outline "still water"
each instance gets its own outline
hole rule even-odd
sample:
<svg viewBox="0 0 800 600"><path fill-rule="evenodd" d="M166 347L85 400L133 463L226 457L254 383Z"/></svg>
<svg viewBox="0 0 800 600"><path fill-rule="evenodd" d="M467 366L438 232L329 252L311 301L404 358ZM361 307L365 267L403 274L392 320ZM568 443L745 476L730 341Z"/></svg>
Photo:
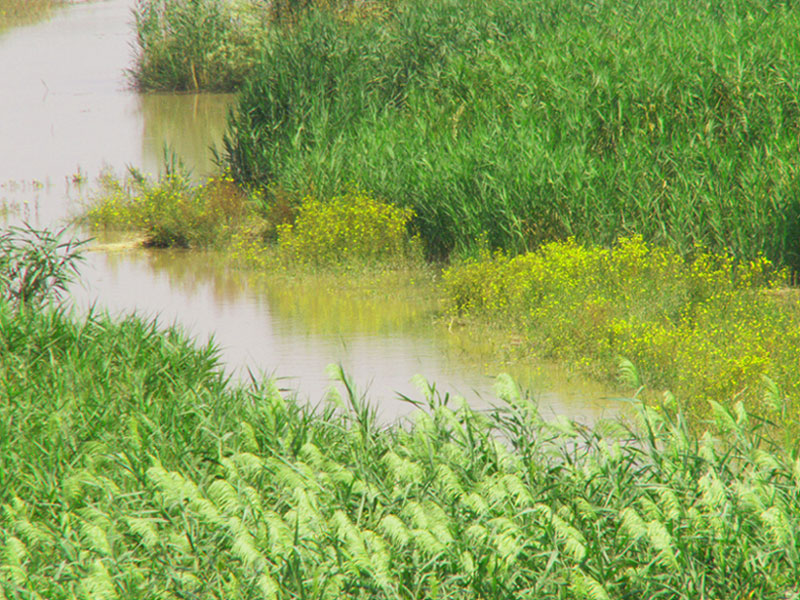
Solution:
<svg viewBox="0 0 800 600"><path fill-rule="evenodd" d="M587 422L617 412L619 406L601 387L567 378L557 368L544 365L500 365L483 361L478 353L469 352L443 328L430 328L431 315L438 308L395 293L352 294L319 282L269 283L233 269L221 259L201 253L128 249L90 252L82 271L84 282L73 291L79 308L95 305L118 314L136 311L167 325L175 323L202 342L213 338L229 371L243 377L250 371L276 376L281 386L317 403L331 385L325 366L339 363L378 407L384 420L408 412L410 407L399 399L400 393L421 400L414 376L421 375L443 392L461 395L478 407L492 400L493 376L506 369L515 372L538 398L544 414L563 413ZM0 219L6 223L28 222L37 227L58 227L79 212L92 191L92 183L105 169L123 175L129 165L157 175L166 151L178 155L198 178L215 171L210 147L220 142L232 96L204 94L140 94L130 89L125 70L133 62L132 0L100 0L65 7L45 22L0 34Z"/></svg>

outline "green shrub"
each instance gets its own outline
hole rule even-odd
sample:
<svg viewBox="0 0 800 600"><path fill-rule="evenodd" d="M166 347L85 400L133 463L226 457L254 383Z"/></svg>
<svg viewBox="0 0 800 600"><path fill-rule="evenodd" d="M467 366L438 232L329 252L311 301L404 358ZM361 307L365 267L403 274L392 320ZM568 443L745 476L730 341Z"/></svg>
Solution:
<svg viewBox="0 0 800 600"><path fill-rule="evenodd" d="M77 273L77 264L83 259L81 247L84 243L73 239L65 240L65 229L55 233L47 230L37 230L26 224L24 227L9 227L0 233L0 299L18 308L41 304L51 300L58 300L65 291Z"/></svg>
<svg viewBox="0 0 800 600"><path fill-rule="evenodd" d="M129 179L124 183L109 174L104 175L100 193L85 215L92 227L141 232L145 237L146 244L158 247L205 247L223 245L241 228L253 225L258 219L252 199L248 193L226 176L211 178L200 184L192 184L187 176L177 171L170 172L155 182L134 171Z"/></svg>

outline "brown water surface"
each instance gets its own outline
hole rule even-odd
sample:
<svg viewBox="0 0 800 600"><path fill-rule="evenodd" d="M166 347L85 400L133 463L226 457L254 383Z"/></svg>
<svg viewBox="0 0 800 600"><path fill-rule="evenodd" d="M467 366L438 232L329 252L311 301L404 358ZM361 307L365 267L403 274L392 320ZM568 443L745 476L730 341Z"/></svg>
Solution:
<svg viewBox="0 0 800 600"><path fill-rule="evenodd" d="M608 391L586 382L571 380L554 367L540 364L501 365L485 359L480 352L464 352L464 343L454 345L446 326L432 326L436 306L429 293L414 295L414 288L392 289L384 283L381 292L357 293L347 286L323 285L314 280L285 283L249 277L215 256L204 253L123 249L91 252L83 270L84 284L75 290L75 301L79 308L94 304L116 313L139 312L167 324L177 323L202 342L213 337L229 370L240 375L250 370L279 377L280 384L313 402L319 401L331 383L326 373L326 365L340 363L370 399L378 403L385 420L410 410L397 395L423 398L413 381L420 374L443 392L464 395L473 405L482 406L492 397L492 375L508 369L533 389L545 413L560 412L587 421L616 412L620 404L607 400ZM199 94L139 94L129 88L124 71L132 62L131 0L99 0L59 10L49 21L0 33L0 221L55 227L79 211L101 171L108 168L122 175L129 165L154 175L161 170L165 150L176 153L198 178L215 170L208 147L220 141L231 96Z"/></svg>

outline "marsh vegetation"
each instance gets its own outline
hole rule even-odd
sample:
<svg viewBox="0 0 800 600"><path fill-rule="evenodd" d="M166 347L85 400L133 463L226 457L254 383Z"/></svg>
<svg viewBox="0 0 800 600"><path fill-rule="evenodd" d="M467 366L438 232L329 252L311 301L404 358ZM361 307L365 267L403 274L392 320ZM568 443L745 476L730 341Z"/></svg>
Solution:
<svg viewBox="0 0 800 600"><path fill-rule="evenodd" d="M385 425L340 367L334 374L342 388L311 407L264 379L236 385L224 374L213 346L197 347L183 334L134 317L114 319L97 310L79 317L49 298L76 260L75 247L47 234L0 238L9 259L0 268L0 598L327 598L794 599L800 597L800 460L796 441L800 315L791 275L800 267L800 209L795 156L800 120L796 50L800 13L791 3L762 0L609 2L522 0L349 3L139 0L135 14L141 53L133 74L141 88L242 90L220 156L224 175L195 184L173 169L154 181L133 170L126 181L106 177L104 192L87 214L92 226L139 230L152 246L218 247L255 269L339 269L341 262L382 270L422 264L422 257L446 260L437 294L453 327L491 326L515 336L522 351L559 360L602 377L611 373L631 395L632 418L582 425L564 417L545 422L533 401L504 376L498 380L496 409L479 411L423 382L412 418ZM28 297L19 277L36 264L52 274Z"/></svg>
<svg viewBox="0 0 800 600"><path fill-rule="evenodd" d="M222 373L213 347L197 348L183 334L131 317L116 321L99 312L76 317L55 304L16 305L0 299L0 537L0 593L6 598L150 598L517 598L530 595L558 598L793 598L800 578L796 534L800 521L800 461L784 441L775 446L770 425L748 414L740 402L729 409L713 402L714 430L697 435L673 403L650 409L640 405L632 427L612 420L587 428L563 418L547 423L539 417L535 402L520 393L509 379L498 380L498 408L480 413L424 384L418 412L407 422L379 426L369 403L339 370L345 391L314 407L299 404L266 381L236 387ZM778 406L788 400L776 392L770 399Z"/></svg>

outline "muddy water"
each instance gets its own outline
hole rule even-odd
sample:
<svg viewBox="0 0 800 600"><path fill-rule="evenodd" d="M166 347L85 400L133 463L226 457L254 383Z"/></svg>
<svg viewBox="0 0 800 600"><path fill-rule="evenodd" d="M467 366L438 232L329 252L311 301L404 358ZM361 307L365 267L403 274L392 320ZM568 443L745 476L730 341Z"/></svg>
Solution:
<svg viewBox="0 0 800 600"><path fill-rule="evenodd" d="M479 352L463 352L464 344L455 344L446 329L430 327L432 307L392 290L384 293L347 293L335 286L314 281L271 284L241 274L215 258L200 253L126 250L91 252L83 269L85 283L74 291L78 306L95 304L116 313L139 312L167 324L177 323L202 342L213 337L229 370L240 375L250 370L278 377L281 386L317 403L332 383L326 374L326 365L340 363L371 399L379 403L383 418L389 419L410 409L397 395L423 398L412 379L420 374L444 392L462 395L479 407L492 398L492 375L509 369L531 386L545 413L560 412L588 421L619 409L602 388L566 379L557 369L541 365L501 365L484 362ZM57 226L79 211L95 180L105 168L123 174L129 165L154 174L160 170L165 150L177 154L198 177L214 171L209 146L219 141L230 96L213 95L139 94L129 89L124 70L131 62L132 30L130 12L132 0L100 0L59 10L50 21L0 34L0 218L7 223L29 222L37 226Z"/></svg>

